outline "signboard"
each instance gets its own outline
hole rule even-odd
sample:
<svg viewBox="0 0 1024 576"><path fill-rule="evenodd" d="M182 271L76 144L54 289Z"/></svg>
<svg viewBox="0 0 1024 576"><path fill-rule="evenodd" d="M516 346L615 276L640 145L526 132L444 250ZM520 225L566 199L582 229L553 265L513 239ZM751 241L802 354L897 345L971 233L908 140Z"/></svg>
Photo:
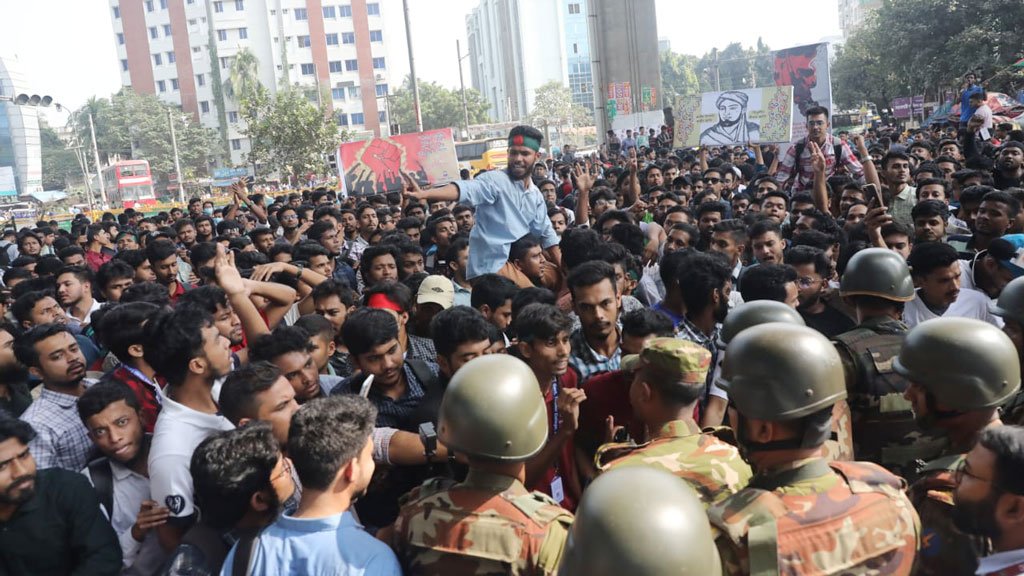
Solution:
<svg viewBox="0 0 1024 576"><path fill-rule="evenodd" d="M924 112L925 95L919 95L912 98L912 114L915 116L923 116Z"/></svg>
<svg viewBox="0 0 1024 576"><path fill-rule="evenodd" d="M364 142L353 142L341 144L338 152L339 169L342 173L344 190L347 195L362 196L402 191L405 187L401 172L413 172L421 186L435 186L459 179L459 169L451 127L438 130L377 138Z"/></svg>
<svg viewBox="0 0 1024 576"><path fill-rule="evenodd" d="M911 116L911 109L912 99L909 97L900 97L894 99L892 103L893 115L894 118L903 119L909 119Z"/></svg>
<svg viewBox="0 0 1024 576"><path fill-rule="evenodd" d="M249 168L215 168L213 171L213 186L218 187L226 187L231 185L249 174Z"/></svg>
<svg viewBox="0 0 1024 576"><path fill-rule="evenodd" d="M709 146L742 145L748 143L790 143L793 123L793 87L785 86L705 93L698 96L678 97L674 111L676 121L675 132L675 141L685 148L701 145Z"/></svg>
<svg viewBox="0 0 1024 576"><path fill-rule="evenodd" d="M631 82L613 82L608 85L608 99L615 101L617 115L627 115L633 112Z"/></svg>
<svg viewBox="0 0 1024 576"><path fill-rule="evenodd" d="M794 105L792 114L793 122L792 141L802 139L807 135L805 111L814 106L822 106L829 110L830 116L833 111L828 51L828 43L821 43L775 51L774 56L773 78L775 86L792 86Z"/></svg>
<svg viewBox="0 0 1024 576"><path fill-rule="evenodd" d="M0 166L0 196L17 196L16 182L15 178L14 169L12 166Z"/></svg>

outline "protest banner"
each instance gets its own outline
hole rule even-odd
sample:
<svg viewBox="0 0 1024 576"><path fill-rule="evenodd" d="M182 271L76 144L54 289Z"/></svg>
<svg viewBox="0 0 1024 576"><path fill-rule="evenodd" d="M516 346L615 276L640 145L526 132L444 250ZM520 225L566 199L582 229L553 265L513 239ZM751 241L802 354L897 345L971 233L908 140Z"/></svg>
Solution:
<svg viewBox="0 0 1024 576"><path fill-rule="evenodd" d="M375 138L367 141L344 143L338 147L339 170L343 178L343 190L347 195L364 196L402 191L404 187L402 172L413 173L421 186L434 186L453 181L459 177L459 168L451 128L437 130Z"/></svg>
<svg viewBox="0 0 1024 576"><path fill-rule="evenodd" d="M803 139L807 134L805 111L814 106L821 106L827 109L830 114L833 110L828 51L828 43L820 43L779 50L774 53L773 77L775 86L792 86L794 103L792 141Z"/></svg>
<svg viewBox="0 0 1024 576"><path fill-rule="evenodd" d="M683 147L706 146L743 145L750 143L781 143L790 141L793 122L793 87L786 86L704 93L698 96L682 96L677 99L674 115L676 120L675 133L675 142Z"/></svg>
<svg viewBox="0 0 1024 576"><path fill-rule="evenodd" d="M911 109L912 99L909 97L900 97L892 99L893 118L903 119L907 119L911 117Z"/></svg>

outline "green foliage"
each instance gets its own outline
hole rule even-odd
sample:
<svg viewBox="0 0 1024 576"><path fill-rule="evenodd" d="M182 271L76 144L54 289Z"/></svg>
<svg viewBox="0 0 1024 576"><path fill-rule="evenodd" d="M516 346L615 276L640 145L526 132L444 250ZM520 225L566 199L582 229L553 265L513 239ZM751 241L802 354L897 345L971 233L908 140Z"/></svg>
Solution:
<svg viewBox="0 0 1024 576"><path fill-rule="evenodd" d="M756 47L744 48L740 43L734 42L721 51L714 49L701 57L671 53L662 53L661 60L662 90L666 104L674 104L676 96L695 95L706 92L753 88L774 85L773 74L773 51L758 38Z"/></svg>
<svg viewBox="0 0 1024 576"><path fill-rule="evenodd" d="M694 95L700 93L700 82L697 75L696 67L698 58L694 56L678 54L673 52L662 52L661 58L662 95L664 102L668 105L673 105L677 97L683 95Z"/></svg>
<svg viewBox="0 0 1024 576"><path fill-rule="evenodd" d="M335 148L340 141L338 129L333 118L326 116L310 101L310 97L301 89L280 90L273 98L264 90L259 90L241 103L242 115L246 123L243 133L252 141L248 161L279 171L282 177L289 175L301 175L310 172L323 173L327 170L325 156Z"/></svg>
<svg viewBox="0 0 1024 576"><path fill-rule="evenodd" d="M224 157L230 158L230 151L228 135L228 126L225 100L219 55L218 56L216 31L214 25L208 25L208 48L211 79L211 89L217 114L221 147ZM213 0L205 0L205 7L207 18L207 22L211 23L215 22L212 4Z"/></svg>
<svg viewBox="0 0 1024 576"><path fill-rule="evenodd" d="M40 134L42 173L42 184L44 190L60 190L65 189L70 181L82 182L82 172L74 151L65 149L65 145L53 128L45 125L40 125Z"/></svg>
<svg viewBox="0 0 1024 576"><path fill-rule="evenodd" d="M461 94L459 90L452 90L444 87L435 82L418 81L424 131L452 127L457 135L464 124L464 119ZM394 91L390 97L390 114L392 123L399 122L402 133L416 132L416 126L412 94L411 79L407 77L402 87ZM470 125L486 123L488 119L487 112L490 104L475 89L466 89L466 98ZM382 99L378 106L385 105Z"/></svg>
<svg viewBox="0 0 1024 576"><path fill-rule="evenodd" d="M239 101L249 98L258 91L265 90L259 79L259 62L257 56L247 47L239 51L232 60L228 78L224 83L224 91L226 95Z"/></svg>
<svg viewBox="0 0 1024 576"><path fill-rule="evenodd" d="M537 126L545 123L578 126L593 125L593 118L592 113L582 106L573 102L571 90L558 81L549 81L536 89L533 108L528 116L527 122L532 125Z"/></svg>

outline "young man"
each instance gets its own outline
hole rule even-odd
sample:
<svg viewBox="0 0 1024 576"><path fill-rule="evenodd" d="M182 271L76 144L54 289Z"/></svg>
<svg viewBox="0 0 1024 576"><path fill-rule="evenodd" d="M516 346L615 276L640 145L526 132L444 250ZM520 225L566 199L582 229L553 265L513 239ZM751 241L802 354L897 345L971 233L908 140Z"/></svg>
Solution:
<svg viewBox="0 0 1024 576"><path fill-rule="evenodd" d="M135 269L126 262L121 260L113 260L101 266L96 276L96 284L103 298L106 303L117 303L120 299L121 293L135 282Z"/></svg>
<svg viewBox="0 0 1024 576"><path fill-rule="evenodd" d="M122 261L132 266L134 273L134 281L138 283L145 282L156 282L156 277L145 251L141 250L129 250L120 252L116 256L115 260Z"/></svg>
<svg viewBox="0 0 1024 576"><path fill-rule="evenodd" d="M977 290L961 290L960 282L961 274L961 265L956 249L949 245L937 241L915 245L908 259L912 277L917 288L915 298L906 304L903 313L903 321L910 329L922 322L941 317L958 317L971 318L987 322L1001 329L1003 322L989 311L990 299Z"/></svg>
<svg viewBox="0 0 1024 576"><path fill-rule="evenodd" d="M473 288L466 276L468 264L469 243L467 238L456 238L449 248L446 257L450 274L455 292L454 304L458 306L471 306L471 296Z"/></svg>
<svg viewBox="0 0 1024 576"><path fill-rule="evenodd" d="M579 382L584 382L596 373L618 370L621 359L619 320L622 304L622 297L618 287L614 268L606 262L595 261L585 263L573 269L568 278L568 287L572 296L574 312L578 315L581 325L570 337L571 353L570 364L575 371Z"/></svg>
<svg viewBox="0 0 1024 576"><path fill-rule="evenodd" d="M101 304L92 297L92 278L90 272L84 268L65 267L60 270L55 278L57 295L63 306L68 317L68 327L75 333L87 333L91 320L91 314L100 308Z"/></svg>
<svg viewBox="0 0 1024 576"><path fill-rule="evenodd" d="M509 252L509 259L499 273L515 282L519 288L528 288L532 286L541 286L543 280L545 265L540 241L530 234L512 243Z"/></svg>
<svg viewBox="0 0 1024 576"><path fill-rule="evenodd" d="M743 258L748 240L746 226L741 220L733 219L717 223L711 229L711 235L709 247L709 251L723 254L728 258L729 264L732 269L732 281L736 285L743 267Z"/></svg>
<svg viewBox="0 0 1024 576"><path fill-rule="evenodd" d="M798 276L794 269L784 264L761 264L751 268L744 273L741 291L743 302L749 302L761 300L769 300L779 302L796 309L799 303Z"/></svg>
<svg viewBox="0 0 1024 576"><path fill-rule="evenodd" d="M282 325L269 334L263 335L252 342L249 349L250 360L256 362L263 361L273 363L293 387L297 402L304 403L315 398L325 396L330 393L330 389L324 387L311 353L312 349L308 333L298 327Z"/></svg>
<svg viewBox="0 0 1024 576"><path fill-rule="evenodd" d="M282 446L286 445L292 417L299 409L294 389L285 376L275 365L264 361L255 361L229 374L222 388L219 405L225 417L237 427L242 428L253 422L265 422L269 424L275 439Z"/></svg>
<svg viewBox="0 0 1024 576"><path fill-rule="evenodd" d="M89 268L94 272L98 271L103 264L111 260L116 252L110 235L103 224L92 224L87 229L87 236L88 242L85 257L86 262Z"/></svg>
<svg viewBox="0 0 1024 576"><path fill-rule="evenodd" d="M946 204L938 200L922 200L915 205L911 213L914 224L914 244L929 242L945 242L946 236L947 219L949 218L949 211Z"/></svg>
<svg viewBox="0 0 1024 576"><path fill-rule="evenodd" d="M680 278L686 281L680 281L681 297L686 309L679 337L699 344L711 352L713 363L717 362L719 330L729 308L729 296L732 290L731 272L724 257L709 254L697 253L686 260L681 267Z"/></svg>
<svg viewBox="0 0 1024 576"><path fill-rule="evenodd" d="M64 326L68 323L68 317L55 298L52 292L46 291L35 291L25 293L18 297L10 307L10 311L20 327L26 330L36 326L52 323ZM73 335L85 357L86 365L90 366L99 359L101 355L98 348L89 337L79 334Z"/></svg>
<svg viewBox="0 0 1024 576"><path fill-rule="evenodd" d="M105 313L96 328L100 340L109 351L120 361L120 365L104 376L101 382L115 382L126 386L134 392L138 406L143 429L148 434L152 434L163 399L163 387L166 382L159 378L151 365L145 360L145 323L158 314L160 308L153 304L142 302L120 304Z"/></svg>
<svg viewBox="0 0 1024 576"><path fill-rule="evenodd" d="M508 329L511 322L511 315L512 301L519 288L510 280L496 274L487 274L482 276L474 282L473 290L471 296L471 306L482 314L486 320L504 333Z"/></svg>
<svg viewBox="0 0 1024 576"><path fill-rule="evenodd" d="M318 285L311 294L316 314L321 315L331 323L335 336L335 352L329 361L336 375L347 377L351 375L353 369L350 356L341 339L341 330L349 312L353 307L355 303L354 295L347 285L331 280Z"/></svg>
<svg viewBox="0 0 1024 576"><path fill-rule="evenodd" d="M125 568L131 573L152 573L160 567L165 555L158 542L154 528L166 522L169 512L166 507L150 499L150 484L148 474L148 459L151 437L144 433L139 404L134 392L126 386L117 382L103 382L91 387L82 395L77 405L78 413L92 440L102 457L93 461L82 471L94 486L105 513L118 536Z"/></svg>
<svg viewBox="0 0 1024 576"><path fill-rule="evenodd" d="M318 314L307 314L298 318L293 325L305 331L309 336L312 358L322 381L326 378L336 378L339 382L349 375L341 376L336 374L330 362L336 351L335 339L336 333L330 321ZM333 383L328 387L333 388Z"/></svg>
<svg viewBox="0 0 1024 576"><path fill-rule="evenodd" d="M808 246L797 246L785 254L785 263L796 271L799 303L797 310L808 326L820 332L830 339L854 328L855 324L851 318L827 303L824 297L828 288L828 279L831 275L831 263L822 250Z"/></svg>
<svg viewBox="0 0 1024 576"><path fill-rule="evenodd" d="M964 259L971 259L976 253L987 249L993 240L1006 234L1013 226L1021 205L1019 201L1009 194L992 189L983 195L978 209L969 223L973 225L974 234L968 237L960 236L951 236L947 242L959 251Z"/></svg>
<svg viewBox="0 0 1024 576"><path fill-rule="evenodd" d="M171 241L164 239L159 239L148 242L146 248L146 256L151 266L156 282L166 287L172 303L176 302L179 297L187 290L192 289L191 285L183 284L179 279L179 272L177 248Z"/></svg>
<svg viewBox="0 0 1024 576"><path fill-rule="evenodd" d="M760 264L782 264L784 253L787 243L782 234L781 226L776 222L769 220L761 220L750 227L749 238L753 256Z"/></svg>
<svg viewBox="0 0 1024 576"><path fill-rule="evenodd" d="M398 338L403 350L408 357L417 359L432 363L436 361L436 353L432 341L428 338L412 334L410 330L414 312L413 296L409 288L403 284L395 283L387 283L364 290L362 304L366 308L382 309L393 315L398 323L399 329Z"/></svg>
<svg viewBox="0 0 1024 576"><path fill-rule="evenodd" d="M397 282L399 278L399 264L401 260L401 253L395 245L378 245L369 246L362 251L359 266L360 276L366 289L387 282Z"/></svg>
<svg viewBox="0 0 1024 576"><path fill-rule="evenodd" d="M352 505L368 488L375 468L371 436L377 412L368 400L350 395L318 400L295 413L289 434L288 453L303 487L301 503L294 515L284 514L260 534L253 546L250 561L246 559L250 574L272 574L298 572L312 574L333 572L401 576L402 572L396 558L387 545L366 533L350 512ZM236 562L243 561L239 546L235 546L225 560L222 572L231 574Z"/></svg>

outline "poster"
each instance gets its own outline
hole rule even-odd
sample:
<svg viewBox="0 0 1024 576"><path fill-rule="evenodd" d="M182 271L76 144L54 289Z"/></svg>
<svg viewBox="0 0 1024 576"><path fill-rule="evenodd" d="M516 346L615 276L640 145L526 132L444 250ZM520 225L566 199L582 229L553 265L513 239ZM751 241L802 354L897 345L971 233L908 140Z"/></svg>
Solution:
<svg viewBox="0 0 1024 576"><path fill-rule="evenodd" d="M903 119L907 119L911 117L911 107L912 99L909 97L900 97L894 99L892 103L893 115L894 118Z"/></svg>
<svg viewBox="0 0 1024 576"><path fill-rule="evenodd" d="M828 43L821 43L775 51L774 56L773 74L775 86L793 86L793 142L802 139L807 135L805 110L814 106L822 106L829 110L830 116L833 111L828 50Z"/></svg>
<svg viewBox="0 0 1024 576"><path fill-rule="evenodd" d="M218 187L225 187L230 186L249 174L248 168L215 168L213 171L213 186Z"/></svg>
<svg viewBox="0 0 1024 576"><path fill-rule="evenodd" d="M793 88L785 86L705 93L698 96L682 96L677 99L674 115L676 120L675 131L675 142L683 147L704 146L720 146L753 143L779 143L790 142L793 123Z"/></svg>
<svg viewBox="0 0 1024 576"><path fill-rule="evenodd" d="M608 85L608 100L615 102L616 115L621 116L633 113L632 90L630 82L613 82Z"/></svg>
<svg viewBox="0 0 1024 576"><path fill-rule="evenodd" d="M913 96L912 103L912 112L913 116L923 116L924 112L925 96L923 95Z"/></svg>
<svg viewBox="0 0 1024 576"><path fill-rule="evenodd" d="M362 196L402 191L405 186L401 175L403 171L415 174L421 186L435 186L459 179L459 167L451 128L391 136L359 142L342 143L338 152L339 168L343 175L343 189L347 195Z"/></svg>

